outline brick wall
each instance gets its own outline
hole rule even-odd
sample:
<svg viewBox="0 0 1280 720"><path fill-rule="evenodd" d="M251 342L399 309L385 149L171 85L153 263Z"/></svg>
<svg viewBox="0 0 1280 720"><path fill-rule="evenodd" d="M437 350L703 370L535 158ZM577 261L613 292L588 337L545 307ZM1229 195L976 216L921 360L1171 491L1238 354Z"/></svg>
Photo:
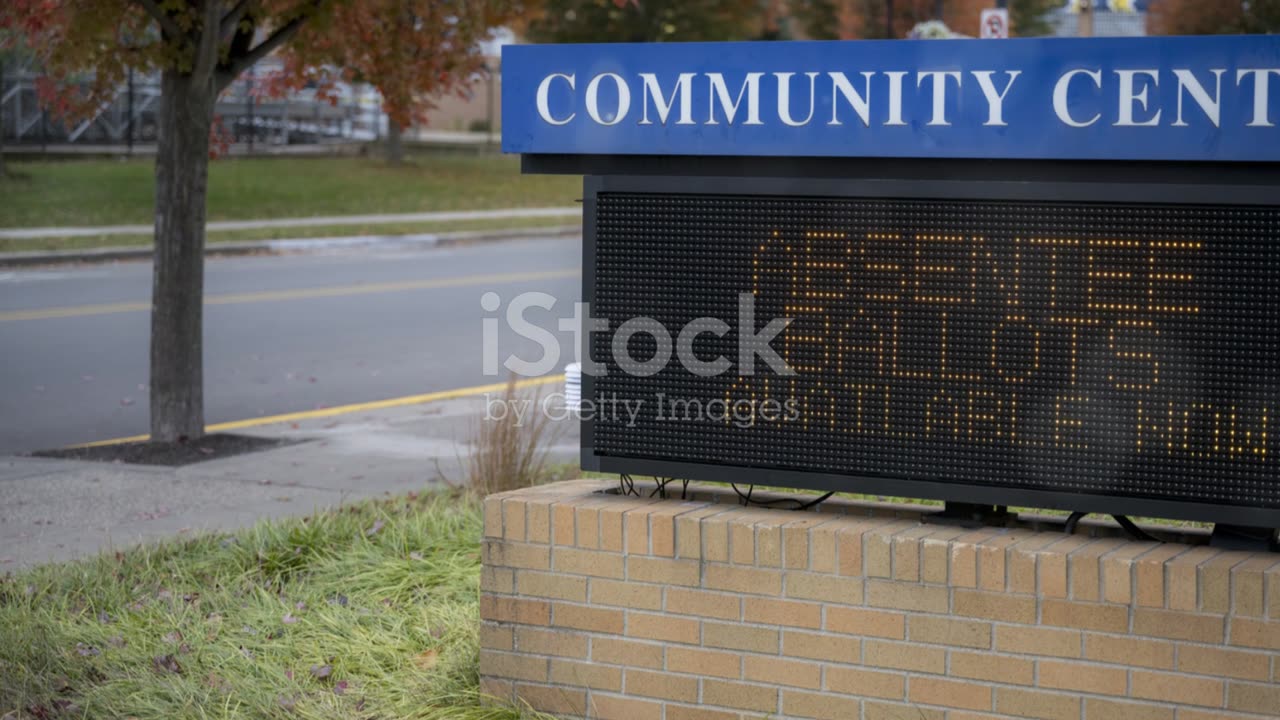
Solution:
<svg viewBox="0 0 1280 720"><path fill-rule="evenodd" d="M486 500L481 607L481 671L483 692L561 716L630 720L724 720L765 717L883 720L976 720L980 718L1040 718L1046 720L1242 720L1280 717L1280 555L1222 552L1202 546L1132 542L1119 538L1027 530L971 530L920 523L918 512L900 507L829 503L819 513L742 508L731 494L702 490L694 501L643 499L609 494L616 482L576 481L493 496Z"/></svg>

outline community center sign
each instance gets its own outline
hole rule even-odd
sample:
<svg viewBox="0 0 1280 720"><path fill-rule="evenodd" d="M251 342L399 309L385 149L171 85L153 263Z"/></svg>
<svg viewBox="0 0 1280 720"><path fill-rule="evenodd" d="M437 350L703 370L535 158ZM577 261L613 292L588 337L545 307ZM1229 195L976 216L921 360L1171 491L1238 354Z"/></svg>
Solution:
<svg viewBox="0 0 1280 720"><path fill-rule="evenodd" d="M1280 404L1280 110L1280 37L1152 39L528 46L505 50L503 149L524 154L526 171L584 173L584 299L601 326L587 338L584 398L594 406L635 409L584 417L583 467L605 471L1199 519L1280 527L1276 417Z"/></svg>

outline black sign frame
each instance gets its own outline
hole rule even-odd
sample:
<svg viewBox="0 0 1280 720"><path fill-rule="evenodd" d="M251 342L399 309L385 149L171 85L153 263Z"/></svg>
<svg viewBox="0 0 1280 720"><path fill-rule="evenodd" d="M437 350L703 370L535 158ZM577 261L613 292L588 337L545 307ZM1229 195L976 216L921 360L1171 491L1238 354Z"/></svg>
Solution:
<svg viewBox="0 0 1280 720"><path fill-rule="evenodd" d="M1017 163L1017 172L1002 172L1010 163L897 162L897 178L882 166L877 175L866 173L864 164L821 162L825 177L791 175L810 163L772 159L758 164L789 170L776 174L697 175L698 166L678 161L631 158L561 159L554 156L525 156L525 172L571 172L576 168L590 172L620 173L584 176L582 301L595 304L596 196L608 192L671 193L909 199L1249 205L1280 206L1280 181L1274 168L1259 165L1227 168L1208 165L1079 163ZM596 455L593 418L583 416L581 464L583 470L817 490L914 497L953 502L1148 516L1280 528L1280 509L982 485ZM703 172L736 169L732 159L701 165ZM583 374L583 398L595 397L595 379ZM863 171L843 176L834 168L856 164ZM581 357L589 357L589 336L585 336ZM1059 165L1062 179L1053 179L1052 165ZM1099 177L1121 178L1119 182L1098 182Z"/></svg>

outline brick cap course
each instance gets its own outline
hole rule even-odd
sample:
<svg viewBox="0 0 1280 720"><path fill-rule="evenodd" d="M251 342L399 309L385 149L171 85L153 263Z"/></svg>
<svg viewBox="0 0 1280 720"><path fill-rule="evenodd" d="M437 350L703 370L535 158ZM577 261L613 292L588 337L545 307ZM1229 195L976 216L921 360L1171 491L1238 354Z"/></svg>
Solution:
<svg viewBox="0 0 1280 720"><path fill-rule="evenodd" d="M1106 524L1082 524L1082 533L1069 537L1040 517L1019 527L970 530L921 523L930 507L833 499L813 512L743 507L729 488L693 485L684 500L619 496L615 480L578 480L497 494L486 499L481 599L482 687L493 695L565 717L636 717L738 720L749 717L846 718L1059 718L1095 720L1118 712L1137 718L1223 717L1250 720L1280 716L1280 555L1223 552L1203 546L1203 533L1179 533L1177 543L1135 543L1115 538Z"/></svg>

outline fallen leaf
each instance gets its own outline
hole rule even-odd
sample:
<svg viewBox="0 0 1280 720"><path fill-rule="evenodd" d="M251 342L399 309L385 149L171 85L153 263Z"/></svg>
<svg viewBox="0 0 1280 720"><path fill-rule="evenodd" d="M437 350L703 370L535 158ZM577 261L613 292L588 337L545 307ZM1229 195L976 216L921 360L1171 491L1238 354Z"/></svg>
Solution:
<svg viewBox="0 0 1280 720"><path fill-rule="evenodd" d="M182 669L176 658L171 653L166 655L156 656L152 660L154 668L160 672L170 672L176 674L181 674Z"/></svg>
<svg viewBox="0 0 1280 720"><path fill-rule="evenodd" d="M345 679L334 684L333 692L337 695L343 695L346 691L348 687L348 683Z"/></svg>
<svg viewBox="0 0 1280 720"><path fill-rule="evenodd" d="M83 657L87 657L99 655L100 653L99 649L95 647L79 641L76 645L76 650L77 654Z"/></svg>
<svg viewBox="0 0 1280 720"><path fill-rule="evenodd" d="M175 630L163 636L162 640L167 643L171 644L175 644L179 643L183 640L183 636L181 632L177 630Z"/></svg>
<svg viewBox="0 0 1280 720"><path fill-rule="evenodd" d="M384 527L384 523L381 519L377 519L373 524L366 532L366 536L372 536L380 531Z"/></svg>
<svg viewBox="0 0 1280 720"><path fill-rule="evenodd" d="M408 554L411 560L419 561L423 561L423 555L419 552L415 551Z"/></svg>
<svg viewBox="0 0 1280 720"><path fill-rule="evenodd" d="M414 657L413 662L420 669L426 671L433 669L437 665L439 660L438 653L435 649L428 649Z"/></svg>
<svg viewBox="0 0 1280 720"><path fill-rule="evenodd" d="M297 622L297 620L292 614L287 612L282 619L283 624L293 624Z"/></svg>
<svg viewBox="0 0 1280 720"><path fill-rule="evenodd" d="M323 679L329 677L332 672L332 666L328 664L323 665L311 665L310 672L312 676L318 679Z"/></svg>

